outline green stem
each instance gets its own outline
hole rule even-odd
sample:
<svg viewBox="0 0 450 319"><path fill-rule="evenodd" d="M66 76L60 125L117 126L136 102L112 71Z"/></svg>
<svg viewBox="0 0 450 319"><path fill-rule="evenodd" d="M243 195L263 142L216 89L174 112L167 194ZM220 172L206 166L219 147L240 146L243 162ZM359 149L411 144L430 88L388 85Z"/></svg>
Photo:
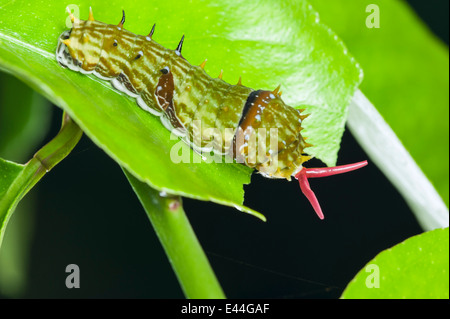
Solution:
<svg viewBox="0 0 450 319"><path fill-rule="evenodd" d="M353 135L372 160L398 190L402 195L424 230L428 231L437 228L449 227L449 211L445 204L431 183L402 144L394 132L363 93L358 90L355 94L349 108L348 121L348 125Z"/></svg>
<svg viewBox="0 0 450 319"><path fill-rule="evenodd" d="M0 200L0 247L4 236L6 226L17 204L34 185L48 172L63 159L68 155L78 142L82 135L82 132L78 125L72 121L66 113L64 113L61 128L57 136L37 152L29 162L24 165L22 170L14 180L4 195Z"/></svg>
<svg viewBox="0 0 450 319"><path fill-rule="evenodd" d="M151 188L146 184L139 181L127 171L124 168L124 172L142 204L166 253L186 297L194 299L201 298L225 298L223 291L195 234L183 209L180 196L161 196L159 192Z"/></svg>

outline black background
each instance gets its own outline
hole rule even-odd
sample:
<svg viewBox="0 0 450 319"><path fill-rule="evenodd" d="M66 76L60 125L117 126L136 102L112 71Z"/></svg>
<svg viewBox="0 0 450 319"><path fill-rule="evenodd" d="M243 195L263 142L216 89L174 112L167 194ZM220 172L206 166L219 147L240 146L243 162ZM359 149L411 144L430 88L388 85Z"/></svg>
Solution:
<svg viewBox="0 0 450 319"><path fill-rule="evenodd" d="M380 251L422 231L402 198L374 164L365 168L353 173L311 181L311 185L321 202L326 218L320 221L300 191L297 182L264 179L256 173L252 177L252 183L246 186L245 204L263 213L269 219L266 223L234 209L207 202L184 199L185 210L228 298L338 298L345 286L364 265ZM32 192L38 197L36 223L32 243L29 271L29 283L23 298L184 298L179 285L146 215L118 165L84 136L72 153L49 173ZM408 1L435 33L448 44L448 1L415 1ZM347 130L343 137L338 164L350 163L368 158ZM73 262L81 268L81 289L67 289L65 285L65 267ZM55 106L51 131L45 140L50 140L59 130L61 111ZM309 168L321 163L310 161Z"/></svg>

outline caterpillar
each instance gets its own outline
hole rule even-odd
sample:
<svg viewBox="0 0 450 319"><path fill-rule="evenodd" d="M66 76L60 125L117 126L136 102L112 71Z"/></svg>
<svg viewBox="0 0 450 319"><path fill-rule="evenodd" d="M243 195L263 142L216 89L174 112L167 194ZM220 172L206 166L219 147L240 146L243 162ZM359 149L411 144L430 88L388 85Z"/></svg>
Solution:
<svg viewBox="0 0 450 319"><path fill-rule="evenodd" d="M191 65L181 54L184 41L184 35L174 50L164 48L152 39L155 28L154 24L148 36L137 35L123 28L126 13L122 10L122 18L118 25L111 25L95 20L90 7L88 20L78 19L67 9L73 25L71 29L63 32L59 37L56 52L56 60L63 67L86 74L93 74L102 79L110 81L113 87L135 98L140 108L160 118L163 125L179 136L197 152L211 152L230 157L234 160L255 169L265 177L290 179L294 177L299 181L300 187L320 219L325 218L319 203L309 185L308 178L328 176L351 171L367 165L367 161L341 166L321 168L304 168L302 164L311 158L304 150L312 144L307 143L301 133L303 122L309 114L303 114L304 109L297 109L285 104L281 97L280 86L273 90L255 90L242 85L241 77L236 85L229 84L222 80L222 71L217 78L210 77L204 70L206 60L199 65ZM270 131L270 137L263 133L268 131Z"/></svg>

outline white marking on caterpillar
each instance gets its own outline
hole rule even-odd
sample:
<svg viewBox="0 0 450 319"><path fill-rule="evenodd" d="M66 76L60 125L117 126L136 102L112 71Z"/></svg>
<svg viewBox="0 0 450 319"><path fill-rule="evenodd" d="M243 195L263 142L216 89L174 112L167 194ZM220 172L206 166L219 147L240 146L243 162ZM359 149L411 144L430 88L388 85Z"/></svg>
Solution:
<svg viewBox="0 0 450 319"><path fill-rule="evenodd" d="M159 117L164 113L162 112L158 112L158 111L154 109L149 107L142 98L142 97L138 96L136 100L137 100L137 104L145 111L147 111L152 114Z"/></svg>

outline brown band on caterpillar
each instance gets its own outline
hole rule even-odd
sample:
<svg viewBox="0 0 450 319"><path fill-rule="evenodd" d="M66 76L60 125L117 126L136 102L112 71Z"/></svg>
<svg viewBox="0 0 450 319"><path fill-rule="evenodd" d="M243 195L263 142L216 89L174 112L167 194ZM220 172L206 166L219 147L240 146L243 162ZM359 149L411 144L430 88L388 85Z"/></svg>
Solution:
<svg viewBox="0 0 450 319"><path fill-rule="evenodd" d="M154 93L157 100L162 109L165 111L172 102L173 98L174 86L173 76L168 67L161 69L162 74L156 86Z"/></svg>
<svg viewBox="0 0 450 319"><path fill-rule="evenodd" d="M232 141L232 146L230 150L229 154L232 158L241 162L243 161L243 157L239 150L242 144L238 141L243 141L243 136L244 132L241 125L247 116L247 115L254 104L254 102L258 97L261 91L262 90L257 90L251 92L248 96L245 104L242 111L238 126Z"/></svg>
<svg viewBox="0 0 450 319"><path fill-rule="evenodd" d="M247 145L252 134L256 134L257 127L253 127L252 124L256 121L260 121L264 109L269 106L269 102L271 91L258 90L250 93L244 106L240 121L239 122L239 126L235 133L233 140L233 149L235 153L233 156L236 160L245 162L251 168L263 163L257 162L250 164L247 160L249 147ZM266 157L263 162L267 161Z"/></svg>
<svg viewBox="0 0 450 319"><path fill-rule="evenodd" d="M130 92L134 94L138 94L137 93L134 86L132 84L129 79L124 73L120 73L117 77L116 79Z"/></svg>
<svg viewBox="0 0 450 319"><path fill-rule="evenodd" d="M241 119L239 125L244 132L247 127L251 126L254 121L258 118L257 116L261 114L268 105L268 101L270 97L271 91L258 90L251 93L248 98L244 107Z"/></svg>
<svg viewBox="0 0 450 319"><path fill-rule="evenodd" d="M183 124L179 120L176 115L173 98L174 96L174 88L175 90L173 75L169 68L165 67L159 71L162 73L155 90L155 96L159 104L164 111L171 124L175 128L184 128Z"/></svg>
<svg viewBox="0 0 450 319"><path fill-rule="evenodd" d="M239 126L241 126L241 124L244 120L251 107L254 105L255 100L261 92L261 90L257 90L250 93L247 99L242 112L240 121L239 122Z"/></svg>

